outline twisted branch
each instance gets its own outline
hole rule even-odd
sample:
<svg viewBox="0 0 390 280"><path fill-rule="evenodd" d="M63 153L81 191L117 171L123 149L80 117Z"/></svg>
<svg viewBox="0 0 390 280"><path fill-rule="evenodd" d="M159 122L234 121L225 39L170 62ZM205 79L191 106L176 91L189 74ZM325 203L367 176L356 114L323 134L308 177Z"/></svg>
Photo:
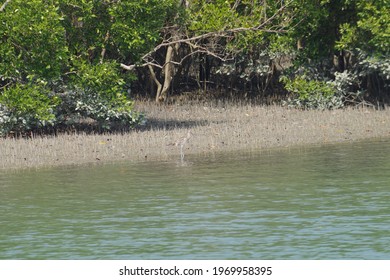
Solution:
<svg viewBox="0 0 390 280"><path fill-rule="evenodd" d="M0 7L0 12L4 12L3 11L9 2L11 2L11 0L6 0L4 4Z"/></svg>
<svg viewBox="0 0 390 280"><path fill-rule="evenodd" d="M253 31L259 31L267 33L285 33L286 31L284 26L277 26L269 28L265 28L288 6L283 4L273 15L257 26L247 27L240 27L219 31L213 31L202 34L189 37L177 36L170 37L159 44L152 50L141 57L142 64L134 64L132 65L120 64L121 67L126 70L133 70L137 67L146 67L150 65L161 69L165 67L167 63L179 65L188 57L198 53L204 53L217 58L222 61L230 60L230 58L220 54L211 48L208 48L200 43L206 39L215 38L232 38L235 34ZM183 44L187 44L191 47L192 51L188 54L179 62L168 61L161 65L154 62L153 55L155 53L161 48L168 47L175 45L180 45ZM175 29L175 26L165 28L169 35L169 29ZM174 30L173 33L177 33Z"/></svg>

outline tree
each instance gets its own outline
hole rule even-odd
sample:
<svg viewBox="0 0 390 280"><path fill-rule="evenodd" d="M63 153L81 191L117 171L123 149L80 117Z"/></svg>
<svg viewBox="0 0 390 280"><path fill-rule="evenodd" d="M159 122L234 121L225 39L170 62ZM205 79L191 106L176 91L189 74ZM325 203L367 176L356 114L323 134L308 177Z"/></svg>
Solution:
<svg viewBox="0 0 390 280"><path fill-rule="evenodd" d="M145 20L139 12L143 10L142 1L102 1L84 0L80 1L68 0L41 1L33 0L25 1L15 0L3 2L0 12L0 92L1 96L0 113L0 126L7 127L8 132L14 129L23 130L23 123L26 130L37 126L32 123L55 125L72 119L72 115L79 115L83 117L91 117L108 129L110 121L121 122L130 126L139 120L138 115L132 113L132 103L126 93L126 84L117 62L131 56L136 60L138 48L142 48L158 32L149 28L147 23L141 36L131 45L120 31L119 25L136 20L138 31L143 29ZM132 4L140 10L134 12L142 18L135 18L131 13L122 16L117 11L120 7ZM47 109L51 116L57 117L47 122L47 114L40 114ZM18 100L12 103L8 100ZM31 95L33 99L25 97ZM53 99L53 95L59 97ZM24 108L30 108L27 112ZM40 91L41 95L35 94ZM60 97L61 102L57 102Z"/></svg>
<svg viewBox="0 0 390 280"><path fill-rule="evenodd" d="M60 76L64 66L67 62L68 55L66 43L64 35L65 31L61 24L62 18L57 12L58 8L56 4L52 2L33 0L28 1L14 0L12 1L7 1L2 5L0 15L0 74L3 80L18 80L23 81L37 79L55 79Z"/></svg>
<svg viewBox="0 0 390 280"><path fill-rule="evenodd" d="M227 1L223 0L209 1L197 0L182 4L177 9L173 19L168 19L162 31L160 42L150 51L141 57L140 63L130 64L120 64L125 70L132 70L136 67L147 67L153 80L157 87L156 94L156 102L165 101L174 75L175 67L180 66L186 59L197 54L203 54L225 61L232 60L234 56L242 50L245 38L265 38L264 34L281 33L285 32L291 18L282 16L286 6L280 1L271 1L273 5L268 5L266 1L233 0Z"/></svg>
<svg viewBox="0 0 390 280"><path fill-rule="evenodd" d="M340 37L337 41L337 49L354 49L358 48L366 52L373 53L377 55L389 54L390 50L390 16L388 12L390 8L390 2L386 0L366 1L359 0L354 2L355 6L354 13L355 11L354 20L346 22L340 25Z"/></svg>

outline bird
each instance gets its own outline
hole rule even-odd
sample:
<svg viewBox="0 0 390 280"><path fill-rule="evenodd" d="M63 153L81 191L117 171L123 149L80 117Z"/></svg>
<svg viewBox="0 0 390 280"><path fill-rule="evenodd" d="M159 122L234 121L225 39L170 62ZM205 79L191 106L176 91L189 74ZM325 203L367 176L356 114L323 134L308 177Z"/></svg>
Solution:
<svg viewBox="0 0 390 280"><path fill-rule="evenodd" d="M175 146L184 146L188 141L191 137L192 135L191 131L188 131L186 137L183 137L179 139L175 142Z"/></svg>
<svg viewBox="0 0 390 280"><path fill-rule="evenodd" d="M184 154L183 149L184 145L188 142L192 135L191 131L190 130L188 131L186 136L179 139L175 142L175 146L180 146L181 158L182 159L184 159Z"/></svg>

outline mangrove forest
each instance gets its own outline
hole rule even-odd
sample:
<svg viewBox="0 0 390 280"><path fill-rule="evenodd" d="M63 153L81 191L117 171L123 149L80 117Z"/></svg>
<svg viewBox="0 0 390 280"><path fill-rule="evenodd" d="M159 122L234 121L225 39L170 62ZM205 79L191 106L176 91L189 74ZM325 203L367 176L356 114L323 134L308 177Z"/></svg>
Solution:
<svg viewBox="0 0 390 280"><path fill-rule="evenodd" d="M189 93L198 97L214 94L217 98L232 97L237 101L251 98L265 102L278 102L282 105L306 110L315 109L325 110L359 105L381 107L390 103L390 0L133 0L1 0L0 5L0 136L21 135L33 131L51 132L65 130L87 119L95 122L99 128L108 131L114 127L134 127L143 122L144 116L134 111L134 101L138 98L154 99L156 103L171 102L177 96Z"/></svg>

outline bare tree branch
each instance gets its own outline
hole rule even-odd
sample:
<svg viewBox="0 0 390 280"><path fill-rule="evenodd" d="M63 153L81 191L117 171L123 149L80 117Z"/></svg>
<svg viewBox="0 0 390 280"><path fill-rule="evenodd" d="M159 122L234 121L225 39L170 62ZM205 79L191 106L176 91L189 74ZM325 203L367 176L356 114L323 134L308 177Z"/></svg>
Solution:
<svg viewBox="0 0 390 280"><path fill-rule="evenodd" d="M110 38L110 34L108 30L107 32L104 39L103 46L101 53L100 64L102 64L103 63L106 52L106 48L105 45L109 39Z"/></svg>
<svg viewBox="0 0 390 280"><path fill-rule="evenodd" d="M256 26L248 27L240 27L219 31L213 31L202 34L189 37L172 36L164 40L153 49L142 57L140 60L146 62L138 65L131 65L121 64L121 67L126 70L132 70L138 67L144 67L150 65L160 68L162 68L167 64L161 65L148 61L148 57L152 57L152 54L156 53L159 49L170 46L180 44L186 44L190 45L196 51L193 51L189 54L186 55L186 57L190 56L196 53L205 53L215 57L223 61L229 60L207 48L197 43L206 39L214 38L218 37L219 38L227 37L225 38L233 38L235 34L253 31L259 31L267 33L285 33L286 31L284 26L277 26L266 28L288 5L281 5L281 7L270 17L260 24ZM164 28L168 31L167 34L169 34L169 29L175 29L175 26L171 26ZM169 62L167 63L180 64L177 62Z"/></svg>
<svg viewBox="0 0 390 280"><path fill-rule="evenodd" d="M0 12L4 12L3 11L9 2L11 2L11 0L6 0L4 4L0 7Z"/></svg>
<svg viewBox="0 0 390 280"><path fill-rule="evenodd" d="M140 63L131 65L119 64L123 69L131 71L138 67L148 67L152 79L157 87L156 98L156 102L160 102L166 100L168 92L170 88L171 82L175 75L175 66L182 66L185 60L197 54L206 54L207 56L216 58L221 61L231 61L240 50L234 50L226 48L227 43L237 38L237 34L249 32L276 33L283 33L287 32L287 24L292 20L293 15L288 16L283 18L282 23L274 23L286 8L288 6L281 4L280 8L276 10L274 14L269 17L263 15L258 19L259 23L254 23L254 25L249 27L239 27L216 31L210 31L199 35L189 34L176 25L166 26L160 31L163 36L162 41L150 51L141 57ZM237 9L242 0L236 0L232 9ZM179 56L178 52L179 48L184 51ZM161 54L166 58L162 62ZM182 5L188 3L183 0ZM158 68L160 71L155 72ZM186 49L185 45L189 46Z"/></svg>
<svg viewBox="0 0 390 280"><path fill-rule="evenodd" d="M232 8L233 9L235 10L239 5L241 1L242 0L236 0L236 1Z"/></svg>

